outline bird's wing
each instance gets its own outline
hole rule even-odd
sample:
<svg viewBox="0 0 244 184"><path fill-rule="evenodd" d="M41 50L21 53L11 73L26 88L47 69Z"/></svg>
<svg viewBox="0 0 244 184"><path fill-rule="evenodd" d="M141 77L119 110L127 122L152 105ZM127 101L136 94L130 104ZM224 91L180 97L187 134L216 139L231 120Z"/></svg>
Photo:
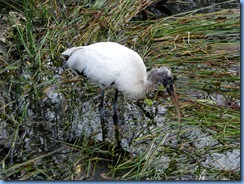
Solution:
<svg viewBox="0 0 244 184"><path fill-rule="evenodd" d="M103 53L92 50L85 47L75 47L75 48L68 49L68 50L61 54L64 55L68 55L70 56L67 62L68 66L79 74L80 74L86 77L101 86L103 86L107 87L115 84L117 78L120 72L119 68L116 65L112 58L110 58L108 54Z"/></svg>

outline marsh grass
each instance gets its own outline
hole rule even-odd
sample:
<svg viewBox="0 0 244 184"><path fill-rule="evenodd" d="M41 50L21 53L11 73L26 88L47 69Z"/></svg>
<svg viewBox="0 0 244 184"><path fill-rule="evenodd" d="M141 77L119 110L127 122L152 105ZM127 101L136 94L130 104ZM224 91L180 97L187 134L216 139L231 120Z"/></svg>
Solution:
<svg viewBox="0 0 244 184"><path fill-rule="evenodd" d="M196 10L155 20L140 21L133 18L153 2L149 0L99 1L92 3L87 0L82 3L59 1L14 1L4 1L6 12L2 11L1 16L4 27L1 27L3 40L0 41L3 48L0 63L0 78L1 92L0 96L1 112L1 170L0 175L3 180L18 179L26 180L35 179L83 179L160 180L189 179L194 180L209 179L216 180L223 179L240 180L240 169L231 170L227 168L217 169L205 163L208 158L218 162L213 155L240 150L240 77L239 73L240 41L240 9L223 10L211 13L201 14ZM63 71L60 53L66 48L78 45L86 45L100 41L115 41L134 49L142 56L148 68L164 65L171 67L172 71L175 76L183 116L182 123L177 122L175 112L169 100L163 100L167 106L166 121L162 129L157 127L134 131L135 136L131 144L132 149L130 154L116 151L112 142L101 143L95 138L100 130L95 130L89 136L84 129L80 136L74 133L77 128L73 124L74 120L81 123L88 122L99 122L98 106L99 102L99 89L82 78L76 78L68 71ZM145 122L151 125L155 124L156 115L145 110L149 106L152 110L155 103L160 104L160 96L165 96L163 90L159 89L156 96L137 102L128 100L118 103L123 104L130 103L142 110L140 116L136 115L128 123L138 124ZM109 89L106 99L106 106L110 113L111 93ZM132 113L124 106L119 115ZM209 140L202 146L205 139ZM200 130L200 134L193 134ZM141 151L136 150L142 146ZM51 97L56 94L56 98Z"/></svg>

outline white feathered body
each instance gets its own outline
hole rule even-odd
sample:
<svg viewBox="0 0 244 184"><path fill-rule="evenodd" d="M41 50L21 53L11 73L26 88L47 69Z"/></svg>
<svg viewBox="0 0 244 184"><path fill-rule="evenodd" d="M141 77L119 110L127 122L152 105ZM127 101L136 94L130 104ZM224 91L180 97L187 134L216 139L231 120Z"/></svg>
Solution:
<svg viewBox="0 0 244 184"><path fill-rule="evenodd" d="M124 93L128 96L138 98L142 97L145 95L147 83L147 73L146 68L141 57L134 51L122 45L112 42L100 42L88 46L74 47L69 49L62 53L62 55L68 58L67 65L78 73L82 74L92 81L97 84L101 87L111 87L115 88Z"/></svg>

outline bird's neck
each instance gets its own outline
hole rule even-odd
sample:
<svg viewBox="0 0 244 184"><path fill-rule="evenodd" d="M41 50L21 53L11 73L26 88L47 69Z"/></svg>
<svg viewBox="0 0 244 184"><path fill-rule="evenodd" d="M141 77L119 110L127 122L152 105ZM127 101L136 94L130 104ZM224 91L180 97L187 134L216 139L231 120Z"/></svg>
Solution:
<svg viewBox="0 0 244 184"><path fill-rule="evenodd" d="M155 85L158 81L158 77L157 72L158 69L154 68L148 73L147 77L146 88L146 93L148 93L154 90Z"/></svg>
<svg viewBox="0 0 244 184"><path fill-rule="evenodd" d="M148 79L147 80L147 81L145 85L145 90L146 94L149 93L154 90L155 84L152 80Z"/></svg>

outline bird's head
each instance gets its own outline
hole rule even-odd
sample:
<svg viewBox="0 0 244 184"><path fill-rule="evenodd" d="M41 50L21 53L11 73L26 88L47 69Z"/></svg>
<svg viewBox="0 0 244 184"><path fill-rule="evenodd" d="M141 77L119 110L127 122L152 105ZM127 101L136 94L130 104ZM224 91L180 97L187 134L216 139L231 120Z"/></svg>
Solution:
<svg viewBox="0 0 244 184"><path fill-rule="evenodd" d="M176 89L173 77L172 77L170 69L166 67L161 67L159 68L154 68L148 75L148 80L149 80L157 84L162 84L166 89L166 90L170 96L173 102L177 112L177 115L180 122L181 117L181 114L178 97L176 91Z"/></svg>

